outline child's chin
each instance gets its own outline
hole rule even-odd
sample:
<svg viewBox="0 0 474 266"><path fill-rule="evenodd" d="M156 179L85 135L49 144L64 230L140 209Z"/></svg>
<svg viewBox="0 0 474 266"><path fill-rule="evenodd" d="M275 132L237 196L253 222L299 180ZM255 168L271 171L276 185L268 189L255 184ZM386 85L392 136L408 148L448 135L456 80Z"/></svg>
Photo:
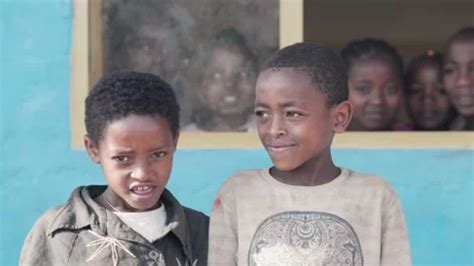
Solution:
<svg viewBox="0 0 474 266"><path fill-rule="evenodd" d="M273 163L273 167L277 170L279 171L286 172L296 169L298 167L296 167L292 164L286 163L288 162L280 163L274 161Z"/></svg>

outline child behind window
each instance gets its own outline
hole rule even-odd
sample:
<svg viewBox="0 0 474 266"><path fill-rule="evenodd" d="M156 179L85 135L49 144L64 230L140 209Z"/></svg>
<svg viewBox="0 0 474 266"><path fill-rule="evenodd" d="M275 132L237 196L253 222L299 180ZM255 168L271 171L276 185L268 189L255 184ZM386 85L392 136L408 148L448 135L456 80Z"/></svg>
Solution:
<svg viewBox="0 0 474 266"><path fill-rule="evenodd" d="M253 114L254 87L256 79L256 58L248 47L244 38L240 33L233 28L229 28L219 33L211 47L209 52L205 53L199 69L203 73L198 79L197 97L195 102L194 123L183 128L183 131L255 131L255 126L252 114Z"/></svg>
<svg viewBox="0 0 474 266"><path fill-rule="evenodd" d="M358 131L375 131L392 130L400 127L396 123L396 118L400 105L402 94L403 66L403 61L396 49L385 41L378 39L367 38L365 39L355 40L346 45L341 52L341 56L348 66L349 100L353 106L354 112L354 116L349 126L349 130Z"/></svg>
<svg viewBox="0 0 474 266"><path fill-rule="evenodd" d="M409 63L405 77L404 93L406 106L409 116L411 117L416 130L449 130L450 125L456 113L450 102L442 83L442 55L438 53L434 53L431 49L425 53L417 56Z"/></svg>

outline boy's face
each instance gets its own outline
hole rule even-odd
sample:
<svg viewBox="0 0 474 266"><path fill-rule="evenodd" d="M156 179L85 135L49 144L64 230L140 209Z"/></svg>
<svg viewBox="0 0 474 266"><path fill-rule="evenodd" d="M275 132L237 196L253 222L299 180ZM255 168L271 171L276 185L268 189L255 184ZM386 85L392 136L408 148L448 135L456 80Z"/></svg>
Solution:
<svg viewBox="0 0 474 266"><path fill-rule="evenodd" d="M445 56L445 63L443 69L444 75L443 82L453 104L460 114L465 117L474 116L474 40L466 40L464 41L454 41L449 47Z"/></svg>
<svg viewBox="0 0 474 266"><path fill-rule="evenodd" d="M297 70L293 68L281 68L277 69L268 69L260 73L256 86L256 94L255 113L257 117L257 129L260 140L272 159L274 166L281 171L291 171L309 163L317 163L318 159L328 154L334 133L334 123L332 108L328 108L326 103L327 97L316 87L311 78L306 72Z"/></svg>
<svg viewBox="0 0 474 266"><path fill-rule="evenodd" d="M384 130L388 128L394 120L398 110L401 98L401 81L395 69L386 61L374 59L370 59L357 62L351 67L348 74L349 96L349 100L354 108L353 128L359 130Z"/></svg>
<svg viewBox="0 0 474 266"><path fill-rule="evenodd" d="M112 122L107 125L97 147L86 137L86 147L92 160L100 164L108 184L106 194L107 200L123 211L138 212L156 208L161 195L168 181L171 172L177 137L173 137L166 119L160 117L130 115L126 117Z"/></svg>
<svg viewBox="0 0 474 266"><path fill-rule="evenodd" d="M446 123L452 112L452 108L441 81L441 66L433 63L423 63L414 68L413 79L406 89L406 100L409 113L419 128L428 129L438 129Z"/></svg>
<svg viewBox="0 0 474 266"><path fill-rule="evenodd" d="M256 75L251 61L247 58L236 48L232 47L222 47L216 48L211 54L210 64L204 69L204 77L201 85L203 90L200 96L203 103L212 111L217 115L225 116L242 115L252 107Z"/></svg>

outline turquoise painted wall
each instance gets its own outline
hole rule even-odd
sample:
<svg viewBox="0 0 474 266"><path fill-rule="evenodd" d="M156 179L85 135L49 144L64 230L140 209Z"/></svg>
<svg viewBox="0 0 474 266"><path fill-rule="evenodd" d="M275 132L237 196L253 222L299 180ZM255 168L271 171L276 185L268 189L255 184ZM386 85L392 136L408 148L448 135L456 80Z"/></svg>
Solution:
<svg viewBox="0 0 474 266"><path fill-rule="evenodd" d="M69 89L72 7L70 0L34 0L6 1L1 2L0 44L1 48L0 79L1 118L0 123L0 265L16 265L24 238L36 219L49 207L66 201L72 189L79 185L104 182L98 167L89 161L84 151L72 151L69 147ZM335 163L360 171L374 172L384 176L394 187L402 200L409 230L414 265L474 265L473 227L474 155L472 150L450 149L438 150L434 149L416 150L399 149L379 150L356 150L343 149L334 151ZM184 204L209 213L212 197L226 177L239 169L267 167L271 164L263 150L232 150L181 150L176 154L174 170L169 187Z"/></svg>

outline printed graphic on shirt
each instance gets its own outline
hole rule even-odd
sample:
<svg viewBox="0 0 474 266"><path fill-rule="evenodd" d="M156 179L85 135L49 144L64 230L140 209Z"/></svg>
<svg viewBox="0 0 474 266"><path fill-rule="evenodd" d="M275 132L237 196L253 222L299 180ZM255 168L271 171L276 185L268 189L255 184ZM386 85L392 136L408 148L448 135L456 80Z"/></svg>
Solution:
<svg viewBox="0 0 474 266"><path fill-rule="evenodd" d="M350 224L340 217L331 214L320 212L284 212L272 216L266 219L258 228L254 236L250 247L248 259L250 265L260 266L271 265L344 265L363 266L363 257L361 247L357 236Z"/></svg>
<svg viewBox="0 0 474 266"><path fill-rule="evenodd" d="M162 253L156 250L152 250L148 252L147 252L144 250L142 250L146 252L139 253L139 260L137 261L143 262L143 265L163 266L166 266L165 259Z"/></svg>

